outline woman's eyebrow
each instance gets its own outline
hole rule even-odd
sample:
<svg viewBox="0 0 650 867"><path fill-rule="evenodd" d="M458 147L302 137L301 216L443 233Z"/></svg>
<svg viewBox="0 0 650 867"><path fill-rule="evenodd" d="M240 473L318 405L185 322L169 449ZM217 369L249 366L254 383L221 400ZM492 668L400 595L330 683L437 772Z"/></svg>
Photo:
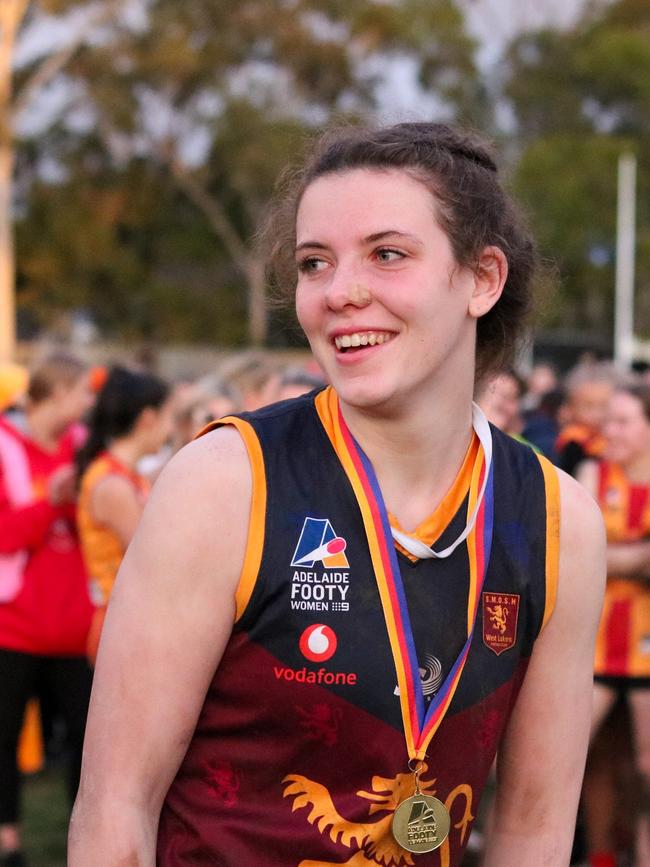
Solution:
<svg viewBox="0 0 650 867"><path fill-rule="evenodd" d="M397 230L389 229L374 233L364 238L362 243L374 243L378 241L384 240L390 237L397 237L407 239L420 246L423 246L422 240L411 234ZM323 250L328 249L327 245L317 241L305 241L297 245L295 249L295 254L306 248Z"/></svg>
<svg viewBox="0 0 650 867"><path fill-rule="evenodd" d="M327 249L327 245L317 241L305 241L297 245L295 249L295 254L306 248L314 249L318 249L322 250Z"/></svg>
<svg viewBox="0 0 650 867"><path fill-rule="evenodd" d="M407 239L423 247L423 245L419 238L409 233L391 229L372 234L363 239L365 243L373 243L387 238L388 237L398 237Z"/></svg>

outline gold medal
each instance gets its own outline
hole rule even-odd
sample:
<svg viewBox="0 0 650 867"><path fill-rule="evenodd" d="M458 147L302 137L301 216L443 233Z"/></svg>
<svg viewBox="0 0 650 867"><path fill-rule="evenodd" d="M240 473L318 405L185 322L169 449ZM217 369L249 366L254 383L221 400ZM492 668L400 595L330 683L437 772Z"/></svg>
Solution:
<svg viewBox="0 0 650 867"><path fill-rule="evenodd" d="M395 811L392 822L392 833L397 843L405 850L412 853L425 853L433 851L442 845L447 837L450 829L450 815L445 806L438 798L420 793L416 793L399 804Z"/></svg>
<svg viewBox="0 0 650 867"><path fill-rule="evenodd" d="M421 792L419 778L426 766L420 761L415 760L415 767L412 767L413 760L408 764L414 775L415 785L415 793L400 803L395 810L392 821L392 834L397 843L406 851L417 854L430 852L441 846L447 838L450 828L450 816L446 807L438 798Z"/></svg>

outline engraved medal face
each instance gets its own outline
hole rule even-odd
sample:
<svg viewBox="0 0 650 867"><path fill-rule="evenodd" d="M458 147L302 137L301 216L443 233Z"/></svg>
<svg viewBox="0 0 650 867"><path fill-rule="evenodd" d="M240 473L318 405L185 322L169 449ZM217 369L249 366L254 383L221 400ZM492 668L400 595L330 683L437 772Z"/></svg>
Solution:
<svg viewBox="0 0 650 867"><path fill-rule="evenodd" d="M416 794L402 801L395 811L392 822L392 832L395 839L402 848L411 853L425 853L433 851L442 845L447 837L450 829L450 816L444 804L438 799L432 796L421 794Z"/></svg>

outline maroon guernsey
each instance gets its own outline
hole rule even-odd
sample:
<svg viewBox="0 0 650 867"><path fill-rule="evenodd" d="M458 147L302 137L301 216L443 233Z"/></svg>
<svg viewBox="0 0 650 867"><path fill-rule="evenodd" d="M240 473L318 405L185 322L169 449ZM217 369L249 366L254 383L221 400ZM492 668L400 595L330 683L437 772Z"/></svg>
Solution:
<svg viewBox="0 0 650 867"><path fill-rule="evenodd" d="M476 812L479 798L526 671L534 641L552 611L557 577L558 494L554 471L529 448L493 429L494 473L494 534L476 630L468 659L449 711L429 748L420 786L447 804L453 825L447 842L434 853L413 856L398 846L389 830L396 805L413 793L413 775L409 774L395 670L359 507L337 452L335 424L336 394L330 389L232 420L248 445L255 481L248 551L238 595L237 622L209 689L191 743L165 801L160 819L157 863L162 867L325 867L329 865L459 867ZM463 544L446 560L414 561L398 552L426 700L434 695L465 642L469 572L467 549ZM467 490L443 524L436 546L443 547L459 535L467 520ZM450 508L449 496L439 508Z"/></svg>

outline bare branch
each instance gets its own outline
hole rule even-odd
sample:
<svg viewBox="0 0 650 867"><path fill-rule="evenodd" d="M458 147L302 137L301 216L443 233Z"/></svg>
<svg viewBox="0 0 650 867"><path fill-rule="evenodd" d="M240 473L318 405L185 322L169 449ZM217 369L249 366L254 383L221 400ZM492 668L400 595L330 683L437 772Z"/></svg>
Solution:
<svg viewBox="0 0 650 867"><path fill-rule="evenodd" d="M248 267L249 253L244 243L232 225L225 212L218 200L208 192L178 159L170 158L169 163L172 175L178 185L193 203L205 214L217 236L221 239L229 254L243 273L248 277Z"/></svg>
<svg viewBox="0 0 650 867"><path fill-rule="evenodd" d="M105 23L116 13L123 0L107 0L98 13L89 17L71 42L50 56L46 57L27 80L15 98L13 108L13 117L15 118L26 108L34 94L40 89L46 86L69 62L79 49L92 29Z"/></svg>
<svg viewBox="0 0 650 867"><path fill-rule="evenodd" d="M0 5L0 109L5 117L8 110L11 94L11 64L13 56L16 34L26 12L29 0L5 0ZM5 118L4 125L9 125Z"/></svg>

